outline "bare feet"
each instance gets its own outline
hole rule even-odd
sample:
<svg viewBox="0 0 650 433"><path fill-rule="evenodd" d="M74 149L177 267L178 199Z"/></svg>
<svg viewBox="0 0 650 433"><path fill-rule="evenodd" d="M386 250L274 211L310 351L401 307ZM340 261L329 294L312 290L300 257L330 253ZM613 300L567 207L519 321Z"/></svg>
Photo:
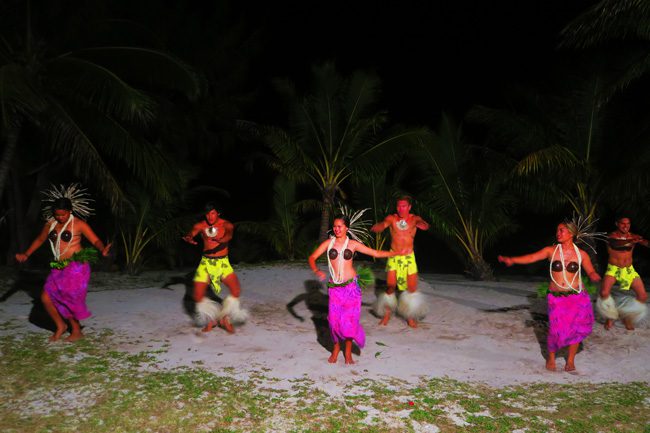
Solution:
<svg viewBox="0 0 650 433"><path fill-rule="evenodd" d="M355 363L351 356L347 357L346 355L345 360L345 364L355 364Z"/></svg>
<svg viewBox="0 0 650 433"><path fill-rule="evenodd" d="M208 332L212 330L213 328L217 323L216 321L210 321L203 329L202 327L202 332Z"/></svg>
<svg viewBox="0 0 650 433"><path fill-rule="evenodd" d="M614 321L610 319L607 319L605 322L604 326L605 330L609 330L613 327L614 323Z"/></svg>
<svg viewBox="0 0 650 433"><path fill-rule="evenodd" d="M57 327L56 331L54 333L49 339L50 342L58 341L62 335L63 333L67 331L67 327Z"/></svg>
<svg viewBox="0 0 650 433"><path fill-rule="evenodd" d="M385 308L385 313L383 317L379 323L380 326L386 326L388 323L390 318L391 312L392 311L388 308Z"/></svg>
<svg viewBox="0 0 650 433"><path fill-rule="evenodd" d="M553 358L549 357L546 361L546 369L550 371L556 371L556 364L554 356Z"/></svg>
<svg viewBox="0 0 650 433"><path fill-rule="evenodd" d="M407 320L408 327L409 326L413 328L417 328L418 327L417 322L413 319L411 318Z"/></svg>
<svg viewBox="0 0 650 433"><path fill-rule="evenodd" d="M564 370L568 372L575 371L576 369L574 363L567 362L567 364L565 366Z"/></svg>
<svg viewBox="0 0 650 433"><path fill-rule="evenodd" d="M337 361L340 350L340 346L337 344L335 344L331 355L328 359L328 362L331 363L336 363Z"/></svg>
<svg viewBox="0 0 650 433"><path fill-rule="evenodd" d="M630 319L626 319L623 321L626 329L629 330L634 330L635 328L632 320Z"/></svg>
<svg viewBox="0 0 650 433"><path fill-rule="evenodd" d="M65 341L70 342L74 342L78 340L83 338L85 336L80 332L72 332L65 340Z"/></svg>
<svg viewBox="0 0 650 433"><path fill-rule="evenodd" d="M227 316L225 317L224 317L219 321L219 325L229 333L234 333L234 329L232 325L229 321Z"/></svg>

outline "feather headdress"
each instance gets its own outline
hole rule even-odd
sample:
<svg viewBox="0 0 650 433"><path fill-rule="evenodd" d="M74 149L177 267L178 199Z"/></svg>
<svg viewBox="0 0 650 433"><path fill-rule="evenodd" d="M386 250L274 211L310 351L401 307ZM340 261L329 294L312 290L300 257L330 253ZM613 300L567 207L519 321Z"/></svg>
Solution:
<svg viewBox="0 0 650 433"><path fill-rule="evenodd" d="M88 194L86 189L81 187L79 183L74 183L67 186L62 185L56 186L51 184L51 189L42 190L44 206L42 212L43 217L47 220L51 218L54 210L52 207L54 202L61 198L65 198L69 199L72 205L72 213L79 217L84 219L93 214L93 210L90 204L93 201Z"/></svg>

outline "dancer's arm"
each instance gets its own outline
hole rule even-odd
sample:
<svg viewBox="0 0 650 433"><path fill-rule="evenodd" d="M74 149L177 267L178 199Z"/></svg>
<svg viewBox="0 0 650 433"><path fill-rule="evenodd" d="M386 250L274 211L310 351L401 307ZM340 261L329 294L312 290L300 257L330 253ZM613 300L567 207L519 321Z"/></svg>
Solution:
<svg viewBox="0 0 650 433"><path fill-rule="evenodd" d="M498 261L505 264L507 266L511 266L515 264L529 264L546 259L549 259L553 251L553 247L545 247L543 249L533 253L525 255L511 257L498 255Z"/></svg>
<svg viewBox="0 0 650 433"><path fill-rule="evenodd" d="M425 220L418 216L415 224L418 229L426 231L427 230L429 230L430 226Z"/></svg>
<svg viewBox="0 0 650 433"><path fill-rule="evenodd" d="M197 245L199 243L193 239L197 236L202 229L202 227L201 223L196 223L193 227L191 231L181 238L184 240L184 241L193 245Z"/></svg>
<svg viewBox="0 0 650 433"><path fill-rule="evenodd" d="M375 250L366 246L359 242L353 241L354 250L372 257L379 258L383 258L392 257L398 255L404 255L409 254L410 251L408 249L404 249L400 251L395 251Z"/></svg>
<svg viewBox="0 0 650 433"><path fill-rule="evenodd" d="M595 270L588 254L585 251L581 250L580 251L582 262L582 266L586 274L593 283L601 281L601 277Z"/></svg>
<svg viewBox="0 0 650 433"><path fill-rule="evenodd" d="M224 222L223 226L224 232L222 236L216 239L219 243L223 244L227 243L233 238L234 228L233 224L228 221L223 220L225 221Z"/></svg>
<svg viewBox="0 0 650 433"><path fill-rule="evenodd" d="M650 242L646 239L639 235L633 235L635 236L633 240L633 241L635 244L639 244L646 247L650 247Z"/></svg>
<svg viewBox="0 0 650 433"><path fill-rule="evenodd" d="M18 253L14 256L17 262L22 263L26 261L33 253L35 251L46 241L49 233L49 224L46 223L42 230L29 247L24 253Z"/></svg>
<svg viewBox="0 0 650 433"><path fill-rule="evenodd" d="M392 217L393 216L389 215L381 222L374 224L370 229L372 232L379 233L386 229L386 228L390 226Z"/></svg>
<svg viewBox="0 0 650 433"><path fill-rule="evenodd" d="M326 250L330 241L330 240L323 241L309 257L308 262L311 269L321 281L326 280L326 274L317 267L316 261Z"/></svg>
<svg viewBox="0 0 650 433"><path fill-rule="evenodd" d="M104 257L108 256L112 244L110 243L106 245L102 242L87 223L81 220L78 220L78 228L80 225L80 232Z"/></svg>

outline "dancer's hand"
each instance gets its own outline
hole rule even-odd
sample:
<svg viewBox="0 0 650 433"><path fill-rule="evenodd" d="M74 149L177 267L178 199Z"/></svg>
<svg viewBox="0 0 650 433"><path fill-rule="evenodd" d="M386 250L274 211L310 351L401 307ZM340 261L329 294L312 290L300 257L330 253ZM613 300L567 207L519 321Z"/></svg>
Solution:
<svg viewBox="0 0 650 433"><path fill-rule="evenodd" d="M596 283L601 281L601 276L595 271L588 274L588 276L592 282Z"/></svg>
<svg viewBox="0 0 650 433"><path fill-rule="evenodd" d="M190 235L189 234L181 238L184 240L184 241L193 245L197 245L198 243L198 242L194 240L194 238Z"/></svg>
<svg viewBox="0 0 650 433"><path fill-rule="evenodd" d="M319 279L321 281L325 281L326 277L326 275L323 271L319 270L315 272L315 274Z"/></svg>
<svg viewBox="0 0 650 433"><path fill-rule="evenodd" d="M505 264L505 265L509 267L513 265L514 263L511 257L508 257L499 255L498 257L498 261Z"/></svg>
<svg viewBox="0 0 650 433"><path fill-rule="evenodd" d="M101 251L102 256L107 257L109 254L110 250L112 246L112 243L108 243Z"/></svg>
<svg viewBox="0 0 650 433"><path fill-rule="evenodd" d="M18 263L23 263L28 260L29 256L23 253L17 253L16 255L15 253L15 258Z"/></svg>

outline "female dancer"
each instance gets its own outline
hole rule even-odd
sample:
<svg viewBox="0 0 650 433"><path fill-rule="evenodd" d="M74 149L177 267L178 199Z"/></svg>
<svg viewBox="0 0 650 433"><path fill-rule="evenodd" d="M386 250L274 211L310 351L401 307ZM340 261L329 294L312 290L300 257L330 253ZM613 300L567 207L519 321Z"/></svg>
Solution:
<svg viewBox="0 0 650 433"><path fill-rule="evenodd" d="M361 308L361 289L357 281L357 274L353 266L353 256L356 251L377 258L384 258L406 253L402 251L378 251L370 248L359 242L348 237L348 231L350 224L349 218L341 213L334 217L333 228L334 236L322 242L309 257L308 261L311 268L321 281L325 281L326 275L316 266L316 261L326 250L329 269L330 279L327 284L329 297L328 319L331 335L334 342L334 347L328 362L333 363L337 361L340 350L340 342L345 340L345 347L344 356L346 364L354 364L351 354L353 339L361 349L365 344L365 333L359 321Z"/></svg>
<svg viewBox="0 0 650 433"><path fill-rule="evenodd" d="M47 221L40 233L25 252L16 254L15 258L21 264L45 242L49 241L54 258L50 265L52 269L46 280L41 300L47 312L56 324L56 330L49 341L57 341L68 328L64 319L70 323L71 329L66 341L72 342L82 338L80 320L88 318L91 314L86 305L87 288L90 276L89 263L97 259L97 251L91 248L83 249L81 245L82 236L86 238L103 256L107 256L112 244L104 245L91 228L80 216L87 217L92 211L87 205L89 201L84 191L74 184L66 188L53 189L44 193L49 197L48 204L43 210Z"/></svg>
<svg viewBox="0 0 650 433"><path fill-rule="evenodd" d="M547 342L549 354L545 365L548 370L554 371L556 367L555 354L560 348L568 346L568 356L565 367L565 371L575 371L575 358L580 342L586 338L592 331L594 316L590 298L583 286L581 278L581 268L584 268L587 275L593 282L598 282L601 278L595 271L588 254L576 246L573 240L581 235L577 225L572 222L558 224L556 232L557 245L546 247L532 254L514 257L498 256L498 260L508 266L515 264L528 264L543 260L550 260L550 282L547 296L549 323Z"/></svg>

